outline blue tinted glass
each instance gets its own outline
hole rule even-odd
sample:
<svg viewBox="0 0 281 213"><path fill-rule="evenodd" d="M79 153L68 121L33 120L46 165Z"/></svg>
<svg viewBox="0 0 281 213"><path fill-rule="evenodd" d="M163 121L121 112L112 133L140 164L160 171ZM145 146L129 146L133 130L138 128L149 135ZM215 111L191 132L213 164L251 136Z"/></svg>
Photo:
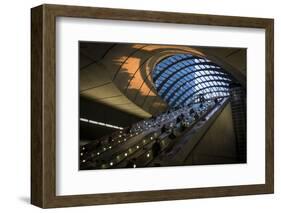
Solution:
<svg viewBox="0 0 281 213"><path fill-rule="evenodd" d="M170 105L173 106L186 104L190 102L200 94L204 94L208 98L219 96L229 96L228 87L230 81L231 81L229 77L220 67L213 63L208 59L202 58L188 54L177 54L166 58L159 62L155 67L152 73L152 77L154 81L156 90L157 90L159 95Z"/></svg>

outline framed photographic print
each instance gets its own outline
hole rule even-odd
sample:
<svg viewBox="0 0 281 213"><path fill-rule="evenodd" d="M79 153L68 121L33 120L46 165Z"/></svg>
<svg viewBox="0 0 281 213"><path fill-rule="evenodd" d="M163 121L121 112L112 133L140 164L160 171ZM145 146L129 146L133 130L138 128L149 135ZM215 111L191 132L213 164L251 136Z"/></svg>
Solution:
<svg viewBox="0 0 281 213"><path fill-rule="evenodd" d="M31 57L32 95L31 187L31 203L42 208L168 200L274 193L274 155L273 151L274 115L274 23L272 19L224 16L161 12L58 5L42 5L31 9L32 37Z"/></svg>

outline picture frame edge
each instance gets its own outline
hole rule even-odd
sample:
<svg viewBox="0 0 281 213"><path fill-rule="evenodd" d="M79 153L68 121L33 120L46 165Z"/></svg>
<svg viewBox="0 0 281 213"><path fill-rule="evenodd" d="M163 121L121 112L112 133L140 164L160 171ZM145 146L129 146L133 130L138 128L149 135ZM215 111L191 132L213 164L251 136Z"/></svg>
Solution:
<svg viewBox="0 0 281 213"><path fill-rule="evenodd" d="M79 12L84 11L91 10L90 14L99 10L103 11L95 18L102 18L111 19L109 14L103 14L107 11L115 11L114 20L129 20L122 16L118 18L117 13L124 12L132 14L143 12L142 10L136 10L105 8L97 8L76 6L44 4L31 9L31 203L36 206L43 208L49 208L86 205L99 205L123 203L146 202L169 200L191 199L202 198L274 193L274 19L230 16L222 16L202 14L177 13L154 11L146 11L148 15L158 14L173 15L177 18L180 16L193 16L192 24L196 24L200 17L204 20L209 17L209 21L205 25L223 26L229 21L234 20L231 26L239 27L237 20L243 19L242 26L243 28L253 20L253 24L249 27L258 28L264 28L266 32L266 91L267 95L266 108L267 115L266 120L266 183L257 185L227 186L187 189L180 189L149 191L82 195L56 196L56 175L55 126L55 108L56 104L55 95L55 26L56 17L64 15L68 17L82 17L90 18L89 14L85 16L79 16ZM228 18L226 22L221 21L216 25L216 19L220 20L224 18ZM162 22L158 15L154 20L157 22ZM138 21L137 18L130 17L129 21ZM179 195L175 195L176 191L180 191ZM71 13L76 10L75 14L71 16ZM140 20L142 21L150 21L150 19ZM158 193L164 194L157 197ZM204 24L199 21L199 25ZM143 198L144 194L147 198Z"/></svg>

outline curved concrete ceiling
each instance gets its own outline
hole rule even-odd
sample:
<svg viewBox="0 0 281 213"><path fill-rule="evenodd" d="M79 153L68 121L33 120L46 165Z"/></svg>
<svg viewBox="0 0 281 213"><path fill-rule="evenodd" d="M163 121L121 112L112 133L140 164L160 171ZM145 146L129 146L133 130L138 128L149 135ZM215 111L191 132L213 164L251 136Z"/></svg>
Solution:
<svg viewBox="0 0 281 213"><path fill-rule="evenodd" d="M167 105L157 93L152 80L152 71L156 64L164 58L174 54L183 53L189 53L201 56L211 56L211 59L220 62L220 66L225 67L240 81L245 81L246 59L244 56L243 50L234 48L202 48L172 45L142 44L106 43L80 42L80 95L111 106L123 111L136 115L143 118L146 118L165 110Z"/></svg>

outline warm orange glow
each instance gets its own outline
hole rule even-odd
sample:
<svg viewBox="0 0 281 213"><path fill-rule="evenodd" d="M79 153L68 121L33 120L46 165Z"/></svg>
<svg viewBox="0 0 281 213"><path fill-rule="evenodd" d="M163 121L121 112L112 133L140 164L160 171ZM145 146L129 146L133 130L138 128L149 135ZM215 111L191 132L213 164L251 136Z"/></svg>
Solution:
<svg viewBox="0 0 281 213"><path fill-rule="evenodd" d="M139 51L135 54L128 58L126 56L122 56L117 60L120 64L124 63L121 68L120 74L127 73L128 80L129 82L128 89L134 90L138 90L140 95L145 96L147 95L152 96L157 96L154 91L149 92L150 88L147 82L151 82L150 85L153 85L152 81L151 72L153 68L150 64L151 64L151 59L146 63L142 65L143 62L141 61L150 56L161 54L156 60L154 58L154 64L158 63L158 61L164 58L174 54L183 53L189 53L204 56L204 54L192 48L184 46L170 45L143 45L137 44L132 46L135 49L139 49ZM146 83L145 81L146 78Z"/></svg>
<svg viewBox="0 0 281 213"><path fill-rule="evenodd" d="M190 47L185 46L173 45L135 44L130 48L134 49L124 55L115 58L114 61L116 64L121 65L120 70L116 79L115 83L123 92L128 98L132 98L137 97L134 95L146 96L153 97L158 95L153 87L152 71L157 63L164 58L175 54L186 53L202 56L204 57L203 53ZM164 107L166 104L160 101L153 104L153 107ZM126 89L128 85L128 90Z"/></svg>
<svg viewBox="0 0 281 213"><path fill-rule="evenodd" d="M151 92L149 93L150 89L146 83L143 83L144 79L145 81L145 76L143 77L141 73L141 69L146 66L142 66L141 68L141 59L139 58L131 57L126 60L126 61L122 66L120 72L127 73L130 83L129 81L128 89L132 89L137 90L139 91L140 95L144 96L149 94L150 97L151 96L155 96L157 95L153 92Z"/></svg>
<svg viewBox="0 0 281 213"><path fill-rule="evenodd" d="M88 67L83 71L84 76L79 79L84 82L85 88L90 88L95 86L104 84L107 89L101 87L100 89L96 88L83 93L83 95L104 102L105 104L112 105L118 101L124 103L133 102L126 105L120 104L115 106L126 111L146 117L150 114L141 106L136 104L144 104L146 100L149 104L155 98L149 99L150 97L154 97L158 96L153 84L152 71L157 63L161 60L172 55L184 53L188 53L196 55L204 56L204 54L197 50L191 47L174 45L142 44L119 44L114 47L114 51L109 51L106 56L95 64ZM162 109L167 105L161 98L156 98L157 101L154 102L152 106L151 111L157 110L157 108ZM108 99L102 97L113 97L118 96L115 98ZM110 88L113 84L117 88ZM129 100L122 100L121 98L125 98ZM148 99L141 98L140 96L148 98ZM108 81L112 83L110 87ZM140 112L136 112L140 109Z"/></svg>
<svg viewBox="0 0 281 213"><path fill-rule="evenodd" d="M145 81L145 77L144 75L144 79L141 73L140 68L135 74L133 78L130 83L129 88L130 89L135 89L139 90L140 95L147 95L150 89L146 83L147 82L143 82ZM152 90L149 95L150 96L156 96L156 95ZM145 71L144 73L146 73Z"/></svg>
<svg viewBox="0 0 281 213"><path fill-rule="evenodd" d="M121 73L124 72L128 73L131 78L135 75L134 74L138 69L140 65L140 61L141 59L139 58L131 57L127 59L127 60L122 66L120 71Z"/></svg>

